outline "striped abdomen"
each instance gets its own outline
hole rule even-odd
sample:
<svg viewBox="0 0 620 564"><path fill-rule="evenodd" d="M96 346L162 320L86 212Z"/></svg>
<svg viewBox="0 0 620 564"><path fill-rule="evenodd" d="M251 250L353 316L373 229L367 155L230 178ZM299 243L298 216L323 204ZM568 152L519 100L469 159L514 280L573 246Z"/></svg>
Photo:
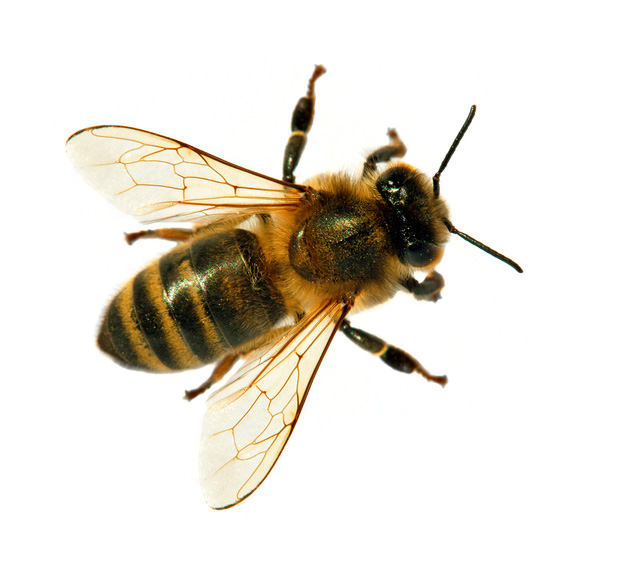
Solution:
<svg viewBox="0 0 620 564"><path fill-rule="evenodd" d="M99 347L126 366L153 371L180 370L197 367L213 361L268 332L285 313L283 298L269 277L264 256L256 236L248 231L236 229L231 231L197 237L181 245L141 272L121 290L110 305L105 315L98 338Z"/></svg>

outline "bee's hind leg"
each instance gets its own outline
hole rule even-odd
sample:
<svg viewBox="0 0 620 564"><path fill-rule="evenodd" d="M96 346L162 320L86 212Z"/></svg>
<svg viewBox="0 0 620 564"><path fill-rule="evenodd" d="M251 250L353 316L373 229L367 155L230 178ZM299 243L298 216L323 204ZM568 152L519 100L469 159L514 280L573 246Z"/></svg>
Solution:
<svg viewBox="0 0 620 564"><path fill-rule="evenodd" d="M293 112L291 124L291 128L292 132L290 136L285 149L283 165L283 174L282 179L287 182L295 183L295 178L294 173L306 144L307 139L307 135L312 125L314 114L315 100L314 85L317 79L327 71L322 65L316 65L314 72L310 79L306 96L300 98Z"/></svg>
<svg viewBox="0 0 620 564"><path fill-rule="evenodd" d="M285 326L275 328L239 349L235 352L223 357L215 367L210 377L204 382L196 388L185 392L185 399L189 401L200 395L222 379L230 370L239 358L243 358L263 346L281 337L291 330L292 326Z"/></svg>
<svg viewBox="0 0 620 564"><path fill-rule="evenodd" d="M225 216L221 219L210 222L204 225L197 224L196 228L164 228L134 232L125 234L125 240L130 245L140 239L161 239L179 243L187 240L195 235L206 235L218 233L232 229L250 218L252 214L246 213L242 213L231 217Z"/></svg>
<svg viewBox="0 0 620 564"><path fill-rule="evenodd" d="M139 239L151 238L155 238L178 242L187 240L190 237L195 233L195 229L171 228L162 228L160 229L139 231L125 234L125 240L130 245Z"/></svg>
<svg viewBox="0 0 620 564"><path fill-rule="evenodd" d="M221 380L228 372L232 367L238 358L238 354L230 354L232 355L225 356L215 367L210 377L198 387L191 390L186 390L185 392L184 399L190 401L207 390L213 385Z"/></svg>
<svg viewBox="0 0 620 564"><path fill-rule="evenodd" d="M363 349L377 356L392 368L399 371L407 373L416 372L428 380L439 384L444 387L447 382L447 376L436 376L432 375L414 358L406 352L391 345L379 338L362 330L355 328L350 325L349 321L345 319L339 329L352 341Z"/></svg>

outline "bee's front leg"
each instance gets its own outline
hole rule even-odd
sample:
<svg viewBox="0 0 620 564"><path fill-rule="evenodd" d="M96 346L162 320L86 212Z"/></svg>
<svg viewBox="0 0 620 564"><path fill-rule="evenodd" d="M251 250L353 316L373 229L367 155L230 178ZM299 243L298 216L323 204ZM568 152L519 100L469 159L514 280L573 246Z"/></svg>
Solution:
<svg viewBox="0 0 620 564"><path fill-rule="evenodd" d="M433 271L421 282L417 281L413 276L411 276L401 281L401 285L414 296L417 300L430 301L435 302L441 298L441 291L445 285L444 279L437 271Z"/></svg>
<svg viewBox="0 0 620 564"><path fill-rule="evenodd" d="M395 129L388 129L387 134L390 140L389 144L381 147L372 152L366 159L363 170L363 176L367 176L372 172L376 171L377 167L376 164L389 162L392 158L401 158L406 154L407 148L398 135Z"/></svg>

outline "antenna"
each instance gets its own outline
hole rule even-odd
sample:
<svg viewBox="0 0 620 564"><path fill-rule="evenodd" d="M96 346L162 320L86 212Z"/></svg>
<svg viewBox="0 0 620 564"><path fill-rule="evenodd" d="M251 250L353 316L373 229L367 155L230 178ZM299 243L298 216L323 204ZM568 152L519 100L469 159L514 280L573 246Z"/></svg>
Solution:
<svg viewBox="0 0 620 564"><path fill-rule="evenodd" d="M449 220L445 219L443 221L449 232L455 234L494 257L514 268L517 272L522 273L523 269L514 261L480 242L472 237L460 231L455 227L452 224Z"/></svg>
<svg viewBox="0 0 620 564"><path fill-rule="evenodd" d="M437 173L433 177L433 184L434 196L438 197L440 191L439 182L441 173L444 171L465 133L469 127L474 117L476 109L476 105L472 105L468 116L443 160Z"/></svg>
<svg viewBox="0 0 620 564"><path fill-rule="evenodd" d="M438 198L440 191L440 176L447 166L451 158L474 118L476 110L476 106L472 105L468 115L464 123L453 142L442 162L437 173L433 177L433 188L434 196ZM455 234L487 253L514 268L517 272L522 273L523 269L514 261L480 242L467 234L460 231L447 219L442 219L450 233Z"/></svg>

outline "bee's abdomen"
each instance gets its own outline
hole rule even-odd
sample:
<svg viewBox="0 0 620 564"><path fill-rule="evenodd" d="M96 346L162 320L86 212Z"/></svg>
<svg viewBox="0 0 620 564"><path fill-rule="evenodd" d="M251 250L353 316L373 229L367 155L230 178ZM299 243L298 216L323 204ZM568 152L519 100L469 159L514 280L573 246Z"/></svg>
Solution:
<svg viewBox="0 0 620 564"><path fill-rule="evenodd" d="M153 371L180 370L197 367L215 360L268 332L285 313L283 298L273 282L257 237L251 232L237 229L230 231L196 238L178 247L141 272L119 292L108 308L98 338L99 347L126 366Z"/></svg>

